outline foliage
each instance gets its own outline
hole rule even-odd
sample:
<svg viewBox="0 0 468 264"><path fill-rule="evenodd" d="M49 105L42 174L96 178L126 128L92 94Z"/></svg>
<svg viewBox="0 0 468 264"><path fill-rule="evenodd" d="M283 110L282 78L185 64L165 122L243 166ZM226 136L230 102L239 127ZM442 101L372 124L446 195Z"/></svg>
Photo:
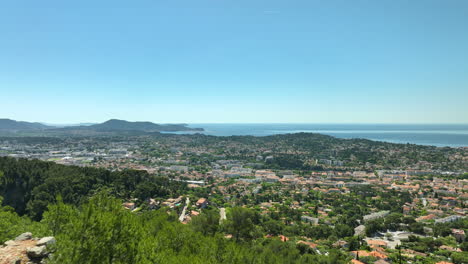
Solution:
<svg viewBox="0 0 468 264"><path fill-rule="evenodd" d="M454 263L457 264L463 264L468 263L468 252L453 252L451 256Z"/></svg>
<svg viewBox="0 0 468 264"><path fill-rule="evenodd" d="M197 216L193 217L191 223L190 221L190 226L192 227L194 231L199 232L206 236L214 236L218 230L219 228L220 217L218 212L214 210L204 210L203 213Z"/></svg>
<svg viewBox="0 0 468 264"><path fill-rule="evenodd" d="M255 228L254 221L256 216L254 212L250 209L239 207L235 207L230 211L230 215L226 224L226 229L227 227L228 232L232 233L233 237L236 241L243 240L249 240L255 237Z"/></svg>
<svg viewBox="0 0 468 264"><path fill-rule="evenodd" d="M78 205L85 201L89 196L104 188L109 189L111 194L119 198L128 199L136 196L142 201L149 197L163 197L174 196L185 190L185 184L175 181L171 181L167 178L149 175L146 171L127 170L111 172L107 170L88 167L67 166L36 160L17 159L6 157L0 157L0 169L4 174L2 181L0 177L0 196L4 197L4 204L12 206L19 215L26 214L36 220L40 220L49 203L54 202L57 195L60 195L65 203Z"/></svg>
<svg viewBox="0 0 468 264"><path fill-rule="evenodd" d="M33 232L38 235L44 235L48 233L46 228L43 224L36 222L32 221L26 217L22 217L18 216L16 212L14 212L13 208L9 206L0 207L0 244L10 239L14 238L27 230ZM3 199L0 196L0 205Z"/></svg>
<svg viewBox="0 0 468 264"><path fill-rule="evenodd" d="M321 256L313 255L309 252L302 255L294 243L284 242L273 239L261 239L257 241L238 243L234 240L227 239L221 234L216 232L207 236L195 230L198 223L191 226L183 225L164 211L149 211L137 214L121 208L121 202L105 193L100 193L77 209L60 201L54 205L50 205L43 221L48 227L55 227L57 242L51 263L60 263L67 264L78 263L82 264L101 263L140 263L144 264L157 263L322 263L347 263L348 257L341 253L334 251L328 256ZM249 228L255 216L251 211L243 208L233 208L231 215L236 218L231 224L233 229L240 226ZM239 232L239 239L246 239L251 238L251 234ZM216 213L207 211L206 219L216 218L209 215Z"/></svg>

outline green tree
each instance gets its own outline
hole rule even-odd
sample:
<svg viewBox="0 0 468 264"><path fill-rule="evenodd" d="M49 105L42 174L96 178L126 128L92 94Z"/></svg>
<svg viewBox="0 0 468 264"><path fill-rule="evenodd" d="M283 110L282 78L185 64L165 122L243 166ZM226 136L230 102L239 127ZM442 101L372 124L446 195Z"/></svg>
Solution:
<svg viewBox="0 0 468 264"><path fill-rule="evenodd" d="M354 232L354 231L350 226L342 224L336 224L334 230L335 235L339 238L350 237L348 236L353 236Z"/></svg>
<svg viewBox="0 0 468 264"><path fill-rule="evenodd" d="M91 199L89 203L85 204L78 214L64 214L63 205L59 204L47 215L47 219L50 226L59 226L55 231L59 232L56 236L59 243L57 243L57 251L53 259L52 263L119 263L135 263L138 242L134 238L142 235L134 214L122 209L121 202L115 199L109 199L107 193L101 193Z"/></svg>
<svg viewBox="0 0 468 264"><path fill-rule="evenodd" d="M420 234L424 234L424 225L422 223L416 222L411 224L410 224L409 228L412 232Z"/></svg>
<svg viewBox="0 0 468 264"><path fill-rule="evenodd" d="M350 251L354 251L359 249L360 247L360 239L358 237L354 236L350 238L349 238L348 242L349 246L348 249Z"/></svg>
<svg viewBox="0 0 468 264"><path fill-rule="evenodd" d="M373 236L375 233L383 230L383 223L382 219L378 219L374 220L366 222L365 227L366 227L365 230L367 236Z"/></svg>
<svg viewBox="0 0 468 264"><path fill-rule="evenodd" d="M274 235L278 235L282 233L283 227L281 223L281 222L271 219L263 223L263 227L268 234Z"/></svg>
<svg viewBox="0 0 468 264"><path fill-rule="evenodd" d="M455 252L451 254L452 260L455 264L464 264L468 263L468 252Z"/></svg>
<svg viewBox="0 0 468 264"><path fill-rule="evenodd" d="M69 226L65 226L71 224L71 219L77 216L77 211L70 205L64 204L61 196L57 196L57 203L48 205L48 211L45 212L43 216L42 222L46 224L51 231L54 236L61 233L65 230L73 228Z"/></svg>
<svg viewBox="0 0 468 264"><path fill-rule="evenodd" d="M236 241L243 239L248 240L253 238L254 234L255 227L253 222L254 216L254 212L250 209L245 208L241 207L233 207L230 213L230 217L227 222L227 231L231 232Z"/></svg>
<svg viewBox="0 0 468 264"><path fill-rule="evenodd" d="M467 252L468 252L468 241L464 241L466 242L461 243L460 248L462 251Z"/></svg>
<svg viewBox="0 0 468 264"><path fill-rule="evenodd" d="M203 211L200 215L193 217L190 223L192 227L196 232L200 232L204 235L214 236L218 230L219 228L219 221L220 217L218 212L214 210L203 210Z"/></svg>

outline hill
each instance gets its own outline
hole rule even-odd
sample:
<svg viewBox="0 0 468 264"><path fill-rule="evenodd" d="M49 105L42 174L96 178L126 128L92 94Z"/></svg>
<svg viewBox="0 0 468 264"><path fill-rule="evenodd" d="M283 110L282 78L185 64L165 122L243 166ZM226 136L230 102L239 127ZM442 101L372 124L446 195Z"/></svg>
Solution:
<svg viewBox="0 0 468 264"><path fill-rule="evenodd" d="M17 130L15 131L22 130L42 130L52 128L52 127L39 123L26 122L22 121L17 121L9 119L0 119L0 130Z"/></svg>
<svg viewBox="0 0 468 264"><path fill-rule="evenodd" d="M45 125L41 123L35 123L11 120L12 119L0 119L0 131L6 131L10 132L21 131L31 131L56 132L89 132L93 133L106 132L138 132L142 133L151 132L166 132L189 131L203 131L203 128L191 128L186 125L188 124L157 124L150 122L132 122L123 120L113 119L107 121L99 124L88 124L62 127Z"/></svg>
<svg viewBox="0 0 468 264"><path fill-rule="evenodd" d="M133 122L122 120L112 119L102 123L86 126L73 126L61 128L55 130L66 131L74 131L97 132L123 132L127 131L146 132L165 132L188 131L203 131L203 128L190 128L185 124L157 124L150 122Z"/></svg>
<svg viewBox="0 0 468 264"><path fill-rule="evenodd" d="M294 241L284 242L278 239L266 239L260 226L261 216L251 209L240 207L229 209L226 219L220 224L219 213L216 207L204 210L188 224L180 223L178 219L178 205L174 210L164 206L133 211L123 208L123 202L135 197L140 201L147 201L149 197L154 197L158 203L172 197L181 197L189 191L186 184L164 177L151 175L144 171L127 170L123 171L115 171L86 167L67 166L41 161L0 157L0 197L0 216L0 245L5 243L5 247L0 246L0 264L25 263L17 258L28 261L25 251L29 252L35 250L39 240L7 241L27 232L32 232L35 237L53 236L56 241L50 252L53 257L42 259L48 264L64 263L75 264L113 263L117 264L130 263L138 264L161 263L223 263L227 264L244 263L269 263L273 264L288 263L327 263L342 264L347 263L350 257L345 253L332 249L325 255L319 255ZM32 263L38 263L42 260L35 257ZM33 237L30 233L19 237Z"/></svg>

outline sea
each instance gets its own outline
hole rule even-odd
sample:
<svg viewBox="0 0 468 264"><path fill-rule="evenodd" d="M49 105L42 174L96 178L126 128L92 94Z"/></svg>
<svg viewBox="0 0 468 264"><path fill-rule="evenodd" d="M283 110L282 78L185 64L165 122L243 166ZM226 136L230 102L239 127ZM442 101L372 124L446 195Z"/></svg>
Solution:
<svg viewBox="0 0 468 264"><path fill-rule="evenodd" d="M197 124L189 124L189 127L202 128L206 131L195 133L202 133L207 135L222 136L244 135L259 136L265 136L278 134L297 133L303 132L312 133L318 133L346 139L354 138L358 138L395 143L405 143L443 147L447 146L452 147L468 147L468 124L443 124L439 125L429 124L339 124L267 124L256 124L252 123L246 124L226 124L201 123ZM179 134L190 133L193 132L175 132Z"/></svg>

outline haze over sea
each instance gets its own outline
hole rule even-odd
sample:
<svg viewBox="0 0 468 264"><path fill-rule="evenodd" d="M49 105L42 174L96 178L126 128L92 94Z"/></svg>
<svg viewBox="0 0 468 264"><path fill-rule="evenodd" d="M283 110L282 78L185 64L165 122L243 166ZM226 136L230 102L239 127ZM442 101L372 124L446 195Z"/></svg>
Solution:
<svg viewBox="0 0 468 264"><path fill-rule="evenodd" d="M250 123L248 124L190 124L189 127L200 127L205 129L204 134L218 136L246 135L259 136L264 136L280 134L306 132L311 133L319 133L329 135L340 138L359 138L396 143L407 143L425 145L432 145L441 147L445 146L456 147L464 147L468 146L468 124L442 124L438 125L408 124L256 124ZM181 132L177 134L188 133L186 132Z"/></svg>

